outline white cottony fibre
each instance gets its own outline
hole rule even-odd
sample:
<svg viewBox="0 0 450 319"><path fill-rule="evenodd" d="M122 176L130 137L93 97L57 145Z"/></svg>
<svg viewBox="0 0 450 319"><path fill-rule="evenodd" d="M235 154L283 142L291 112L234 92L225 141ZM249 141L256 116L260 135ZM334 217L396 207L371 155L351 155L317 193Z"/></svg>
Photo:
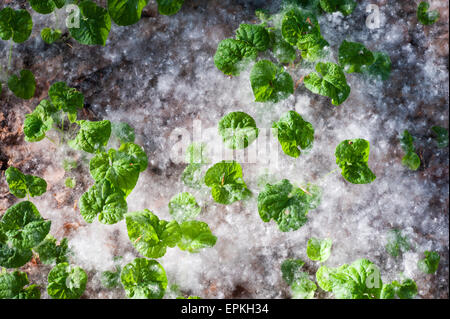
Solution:
<svg viewBox="0 0 450 319"><path fill-rule="evenodd" d="M433 27L418 26L415 14L418 0L407 5L390 1L378 1L381 15L379 30L366 28L366 6L377 1L359 1L356 9L348 18L339 13L320 15L319 21L324 38L330 43L330 55L323 60L336 62L339 45L344 40L362 42L371 50L388 52L392 61L391 79L383 83L359 74L345 74L352 93L341 106L333 106L328 98L314 95L301 84L289 98L275 105L255 103L249 80L251 65L237 77L227 77L214 66L213 58L218 42L231 36L240 23L257 23L253 9L265 7L276 13L280 1L187 1L179 13L169 17L157 15L152 0L142 21L130 27L113 26L105 48L82 46L71 40L66 44L44 45L39 35L40 28L51 25L52 18L33 13L34 28L32 38L15 49L14 68L30 67L37 76L39 97L32 100L31 108L47 95L48 85L55 81L65 81L85 94L86 108L98 119L127 122L136 129L136 142L144 147L149 157L149 168L141 174L137 186L127 199L129 212L148 208L162 219L171 220L167 204L172 196L183 191L191 191L203 209L198 219L207 223L218 239L215 246L194 254L176 248L168 248L166 255L159 259L167 274L170 285L177 285L180 293L208 298L290 298L289 289L281 277L280 264L287 258L299 258L307 262L306 268L312 275L320 265L306 257L306 243L310 237L333 239L332 254L325 264L334 267L363 257L380 267L383 281L399 280L402 275L416 280L419 290L418 298L448 298L448 190L448 149L439 150L429 130L434 124L448 128L448 45L444 40L447 17L440 1L431 1L432 8L440 8L441 20ZM260 129L269 129L288 110L294 110L315 127L315 138L312 150L295 159L284 154L275 138L269 137L270 149L277 152L268 152L255 163L242 163L244 179L253 195L249 200L226 206L213 202L209 188L196 190L185 187L180 178L185 165L173 163L169 154L176 141L170 138L174 129L179 128L193 134L193 121L200 121L202 130L215 133L201 137L210 150L222 142L216 131L218 121L231 111L243 111L252 116ZM100 285L99 272L114 269L113 256L123 256L122 266L139 256L128 239L125 221L112 225L84 223L75 204L81 194L93 184L88 168L89 156L69 153L79 157L80 168L71 173L77 180L77 187L67 195L63 180L68 176L62 169L65 149L57 149L48 141L28 144L37 160L33 173L48 179L50 192L34 200L42 215L52 221L51 233L59 239L67 235L73 254L70 261L88 271L89 281L85 298L124 298L123 289L108 290ZM270 182L286 178L297 184L316 183L323 188L322 203L308 214L309 222L297 231L282 233L274 222L264 223L258 215L256 198L261 189L258 184L263 174L268 174ZM362 138L370 141L369 166L378 178L370 185L353 185L344 180L339 171L326 175L336 168L334 150L343 139ZM399 136L406 128L416 137L415 145L425 162L421 170L414 172L402 166ZM396 258L389 255L385 248L387 232L399 227L412 243L413 249ZM442 257L437 275L426 275L418 271L416 264L426 250L436 250ZM286 68L295 82L313 70L313 64L302 64ZM34 274L30 278L45 288L45 276ZM0 54L5 57L8 47L1 41ZM169 291L165 297L175 298L178 292ZM30 105L22 105L23 113L29 112ZM60 198L64 205L55 205L55 198ZM276 165L267 165L270 156Z"/></svg>

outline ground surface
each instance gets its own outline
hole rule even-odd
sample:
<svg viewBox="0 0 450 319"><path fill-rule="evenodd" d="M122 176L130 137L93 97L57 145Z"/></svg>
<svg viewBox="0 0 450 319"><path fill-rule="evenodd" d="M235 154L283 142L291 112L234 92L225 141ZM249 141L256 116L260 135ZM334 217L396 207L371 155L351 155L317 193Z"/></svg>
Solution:
<svg viewBox="0 0 450 319"><path fill-rule="evenodd" d="M352 91L349 99L338 107L332 106L328 99L313 94L300 85L293 96L275 105L264 105L253 102L248 71L229 79L214 67L213 58L218 42L231 35L241 22L255 22L254 9L264 7L276 12L279 6L277 1L186 1L181 11L172 18L158 15L153 1L145 10L140 23L129 27L113 26L106 47L81 46L73 39L47 46L38 35L42 28L57 23L53 18L33 13L34 27L32 37L25 43L14 46L12 70L31 69L36 76L37 86L35 97L27 102L17 98L4 89L0 97L0 215L17 200L8 192L3 172L10 164L47 180L50 190L43 196L33 200L44 217L52 220L51 232L56 238L68 237L74 254L70 261L87 269L89 277L88 287L82 298L123 298L122 289L108 290L99 284L99 272L113 268L113 256L124 256L123 264L138 256L127 236L124 221L110 227L99 223L88 224L83 221L76 205L79 197L92 183L88 170L88 159L77 152L57 147L47 140L29 144L23 140L22 124L25 117L47 94L49 86L56 81L64 81L84 93L86 105L80 116L86 119L105 119L128 122L136 128L137 143L144 147L149 157L150 166L141 176L136 188L128 198L129 211L149 208L161 218L169 219L167 204L172 195L184 190L192 191L203 208L200 219L207 222L218 239L216 246L194 255L171 248L161 260L171 283L178 285L182 293L209 298L285 298L290 296L289 288L281 280L280 265L285 258L301 258L306 261L306 242L311 236L333 238L333 251L326 265L335 266L365 257L380 266L383 280L394 280L402 273L414 279L419 287L419 298L448 298L449 256L448 251L449 159L448 148L439 151L429 129L434 125L448 127L448 1L432 1L432 5L440 10L441 20L430 28L419 25L415 16L418 1L361 1L354 13L345 18L338 14L323 15L319 21L325 38L331 45L330 61L336 61L338 45L345 39L362 42L371 50L388 52L394 65L389 82L380 83L357 75L346 75ZM250 200L225 206L214 203L207 189L198 191L187 189L179 179L186 164L173 162L169 153L175 141L169 138L176 127L192 133L194 120L201 121L202 129L215 128L222 115L237 109L253 115L259 128L269 128L286 110L295 110L315 126L315 142L311 152L297 159L289 158L279 150L259 158L257 163L243 163L244 179L254 195ZM258 182L265 173L271 181L286 178L300 183L315 182L324 188L322 204L309 214L309 223L295 232L281 233L275 223L262 223L256 208L256 196L260 189ZM334 168L334 149L341 140L359 137L371 142L369 165L378 177L369 185L350 185L337 173L321 178ZM420 169L414 173L401 165L402 152L398 136L407 128L417 139L415 144L422 161ZM393 227L402 228L413 243L414 249L395 259L384 249L386 233ZM416 265L424 250L438 250L442 260L436 275L424 275L417 270ZM378 3L382 14L381 28L373 30L367 29L365 7L370 3ZM76 158L81 164L70 176L77 178L77 187L73 190L63 187L67 174L62 167L62 159ZM49 267L31 262L22 268L30 274L30 280L44 287ZM312 70L310 64L288 69L295 81ZM0 40L0 63L6 66L8 44ZM25 1L1 1L7 5L30 9ZM204 139L211 148L221 140L217 137L204 135ZM313 274L319 264L309 261L306 268ZM268 165L265 160L278 158L278 165Z"/></svg>

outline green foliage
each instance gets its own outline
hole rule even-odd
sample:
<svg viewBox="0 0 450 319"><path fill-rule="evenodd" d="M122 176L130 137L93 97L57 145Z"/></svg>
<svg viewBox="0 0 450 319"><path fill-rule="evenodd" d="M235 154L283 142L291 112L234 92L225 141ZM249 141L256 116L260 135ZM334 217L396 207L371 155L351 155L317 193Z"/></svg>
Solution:
<svg viewBox="0 0 450 319"><path fill-rule="evenodd" d="M413 136L406 130L404 130L402 137L401 135L400 143L402 148L405 153L404 157L402 159L402 164L412 170L417 170L420 166L420 162L421 164L420 158L416 153L416 152L415 148L413 144L414 140Z"/></svg>
<svg viewBox="0 0 450 319"><path fill-rule="evenodd" d="M5 175L9 188L10 192L15 196L19 198L23 198L27 196L27 195L33 197L39 196L45 193L47 189L47 184L45 180L39 177L31 175L27 175L23 174L20 170L16 168L11 166L5 171Z"/></svg>
<svg viewBox="0 0 450 319"><path fill-rule="evenodd" d="M119 265L115 265L116 269L115 271L105 271L101 273L101 282L103 286L109 289L117 288L120 284L120 277L122 269L123 268Z"/></svg>
<svg viewBox="0 0 450 319"><path fill-rule="evenodd" d="M27 40L31 34L33 24L31 16L26 10L15 10L6 6L4 9L0 10L0 38L3 40L7 40L12 39L16 43L21 43Z"/></svg>
<svg viewBox="0 0 450 319"><path fill-rule="evenodd" d="M326 266L321 266L316 274L317 281L320 287L326 291L333 292L333 293L337 299L379 299L380 297L383 286L379 269L373 263L366 259L358 259L349 265L345 264L336 268L329 268Z"/></svg>
<svg viewBox="0 0 450 319"><path fill-rule="evenodd" d="M76 186L76 182L75 178L69 177L68 176L65 180L65 186L69 188L74 188Z"/></svg>
<svg viewBox="0 0 450 319"><path fill-rule="evenodd" d="M105 45L111 28L111 20L107 10L99 6L90 0L85 0L78 4L80 11L79 27L75 27L69 28L70 33L75 40L84 45Z"/></svg>
<svg viewBox="0 0 450 319"><path fill-rule="evenodd" d="M88 191L83 194L79 200L80 213L85 221L91 224L97 216L100 222L106 224L114 224L122 220L127 210L127 204L125 200L125 194L119 189L115 187L112 183L105 179L94 184Z"/></svg>
<svg viewBox="0 0 450 319"><path fill-rule="evenodd" d="M294 47L284 40L280 31L276 30L274 31L270 31L269 34L271 38L271 42L272 44L271 49L274 55L280 63L286 64L294 62L297 56L296 50Z"/></svg>
<svg viewBox="0 0 450 319"><path fill-rule="evenodd" d="M22 201L8 208L0 221L0 266L11 268L17 268L22 266L28 262L32 257L32 253L31 249L39 245L45 238L49 232L50 228L51 222L43 219L34 204L28 201Z"/></svg>
<svg viewBox="0 0 450 319"><path fill-rule="evenodd" d="M295 46L300 50L303 58L312 62L325 55L324 47L328 46L328 42L322 37L317 19L313 12L294 8L285 13L282 22L281 30L283 38L291 45Z"/></svg>
<svg viewBox="0 0 450 319"><path fill-rule="evenodd" d="M155 260L150 260L143 258L136 258L135 260L124 267L121 273L121 282L128 298L139 299L161 299L164 295L167 285L167 279L165 271L161 265Z"/></svg>
<svg viewBox="0 0 450 319"><path fill-rule="evenodd" d="M115 187L123 191L126 196L135 188L140 173L146 169L148 164L148 160L145 152L141 147L133 143L125 143L117 150L113 149L109 149L108 153L104 152L96 154L90 161L90 172L94 180L98 182L103 180L107 180L112 183Z"/></svg>
<svg viewBox="0 0 450 319"><path fill-rule="evenodd" d="M325 239L310 238L308 241L307 246L307 254L310 259L314 261L325 262L329 257L331 253L332 241L332 240L327 238Z"/></svg>
<svg viewBox="0 0 450 319"><path fill-rule="evenodd" d="M101 149L106 146L111 134L111 125L110 121L106 120L100 121L93 121L81 120L76 122L80 127L76 137L68 142L69 146L75 149L82 150L89 153L93 153Z"/></svg>
<svg viewBox="0 0 450 319"><path fill-rule="evenodd" d="M413 299L417 294L417 285L413 280L408 278L402 281L401 283L397 281L393 281L392 283L384 285L381 292L380 299L395 299L396 296L401 299Z"/></svg>
<svg viewBox="0 0 450 319"><path fill-rule="evenodd" d="M126 26L131 25L136 23L140 20L142 11L147 4L148 4L149 0L108 0L108 11L111 18L116 24L122 26Z"/></svg>
<svg viewBox="0 0 450 319"><path fill-rule="evenodd" d="M55 107L50 101L46 100L42 100L32 113L26 114L23 129L26 142L36 142L41 140L46 137L46 132L50 130L54 122L54 116L57 111Z"/></svg>
<svg viewBox="0 0 450 319"><path fill-rule="evenodd" d="M225 204L230 204L236 201L245 199L251 195L251 193L248 189L243 179L242 168L240 164L234 161L222 161L209 168L205 175L205 182L206 186L210 187L213 199L218 203Z"/></svg>
<svg viewBox="0 0 450 319"><path fill-rule="evenodd" d="M381 80L385 81L389 78L391 70L391 61L390 57L387 53L383 52L373 52L374 60L374 62L364 70L370 75L374 77L380 78Z"/></svg>
<svg viewBox="0 0 450 319"><path fill-rule="evenodd" d="M318 186L309 184L305 189L295 187L286 179L274 184L266 184L263 191L258 196L258 211L261 218L264 222L269 222L272 218L278 225L279 229L283 232L297 230L307 222L307 214L310 209L314 209L320 204L321 192Z"/></svg>
<svg viewBox="0 0 450 319"><path fill-rule="evenodd" d="M243 42L250 46L254 48L259 52L264 52L269 48L270 44L270 39L268 31L264 27L260 25L244 24L240 24L239 28L236 31L236 37L235 35L236 40Z"/></svg>
<svg viewBox="0 0 450 319"><path fill-rule="evenodd" d="M6 272L4 269L0 271L0 299L40 299L40 292L39 288L35 285L31 285L26 288L23 288L30 283L29 282L27 274L16 270L10 273Z"/></svg>
<svg viewBox="0 0 450 319"><path fill-rule="evenodd" d="M57 264L65 262L68 262L69 249L68 246L68 238L63 238L58 245L56 240L52 235L47 235L45 239L34 249L39 256L40 261L44 264L48 265L53 264Z"/></svg>
<svg viewBox="0 0 450 319"><path fill-rule="evenodd" d="M251 85L255 99L255 102L271 102L276 103L286 98L294 92L294 83L289 73L285 72L283 67L279 67L267 60L261 60L256 63L252 69L250 75L250 79Z"/></svg>
<svg viewBox="0 0 450 319"><path fill-rule="evenodd" d="M402 233L400 229L391 229L388 234L387 239L387 243L385 247L387 251L390 255L394 257L398 257L402 251L403 252L410 250L410 245L407 237L402 235Z"/></svg>
<svg viewBox="0 0 450 319"><path fill-rule="evenodd" d="M52 44L53 43L61 38L62 34L61 30L57 29L47 28L45 28L41 30L41 36L42 40L48 44Z"/></svg>
<svg viewBox="0 0 450 319"><path fill-rule="evenodd" d="M320 5L323 10L328 13L339 11L345 16L347 16L351 14L355 8L357 4L356 1L352 0L320 0Z"/></svg>
<svg viewBox="0 0 450 319"><path fill-rule="evenodd" d="M437 252L433 251L426 251L424 252L425 258L420 260L419 260L417 265L419 269L423 272L427 274L432 274L436 273L437 270L439 265L440 260L440 256Z"/></svg>
<svg viewBox="0 0 450 319"><path fill-rule="evenodd" d="M376 177L370 169L368 165L370 146L369 141L362 139L355 139L351 140L343 140L336 148L335 154L336 158L336 163L341 170L342 176L348 181L354 184L366 184L370 183L376 179Z"/></svg>
<svg viewBox="0 0 450 319"><path fill-rule="evenodd" d="M214 246L217 240L217 237L213 235L209 227L206 223L198 221L184 221L180 226L181 237L177 244L181 250L185 250L191 253L197 253L201 249Z"/></svg>
<svg viewBox="0 0 450 319"><path fill-rule="evenodd" d="M144 210L126 214L126 224L129 238L138 252L149 258L159 258L165 255L167 247L175 247L180 239L180 225L175 221L168 222L168 221L161 220L154 214L148 210Z"/></svg>
<svg viewBox="0 0 450 319"><path fill-rule="evenodd" d="M362 44L357 42L349 42L345 40L340 44L339 50L339 64L344 68L345 72L350 73L356 72L358 73L362 73L363 69L368 67L374 63L375 59L373 53L369 50Z"/></svg>
<svg viewBox="0 0 450 319"><path fill-rule="evenodd" d="M243 67L251 60L257 59L258 52L255 48L242 41L234 39L225 39L220 42L214 57L214 62L217 68L225 74L230 75L237 76L240 72Z"/></svg>
<svg viewBox="0 0 450 319"><path fill-rule="evenodd" d="M292 285L292 284L299 276L300 270L303 266L305 264L302 260L298 259L285 259L281 265L282 278L288 285Z"/></svg>
<svg viewBox="0 0 450 319"><path fill-rule="evenodd" d="M248 147L258 136L259 130L256 126L255 120L249 115L243 112L231 112L226 115L219 121L218 128L219 133L222 137L224 143L228 148L233 149L242 149Z"/></svg>
<svg viewBox="0 0 450 319"><path fill-rule="evenodd" d="M184 2L184 0L156 0L156 1L158 5L158 12L163 15L173 15L177 13L181 8Z"/></svg>
<svg viewBox="0 0 450 319"><path fill-rule="evenodd" d="M191 194L187 192L182 192L172 197L168 205L169 207L169 211L171 215L176 221L180 223L186 221L194 219L201 211L201 207L197 203L195 197Z"/></svg>
<svg viewBox="0 0 450 319"><path fill-rule="evenodd" d="M332 99L332 105L340 105L346 100L350 93L350 88L347 83L344 72L339 65L329 62L324 63L322 62L317 63L315 68L317 72L309 73L304 79L305 87L313 93L328 97Z"/></svg>
<svg viewBox="0 0 450 319"><path fill-rule="evenodd" d="M449 143L449 135L448 130L443 127L438 126L434 126L430 129L437 135L436 139L438 147L439 148L444 148L448 147Z"/></svg>
<svg viewBox="0 0 450 319"><path fill-rule="evenodd" d="M67 86L66 82L55 82L50 88L48 93L51 101L57 109L69 114L69 120L72 118L76 118L77 112L79 109L83 108L84 104L84 95L80 92L73 88Z"/></svg>
<svg viewBox="0 0 450 319"><path fill-rule="evenodd" d="M133 143L135 140L135 132L134 128L129 125L128 123L122 122L112 122L111 124L112 134L118 138L121 143Z"/></svg>
<svg viewBox="0 0 450 319"><path fill-rule="evenodd" d="M33 10L41 14L49 14L53 12L56 8L60 9L61 8L65 5L66 1L64 0L28 0L29 3Z"/></svg>
<svg viewBox="0 0 450 319"><path fill-rule="evenodd" d="M279 121L273 123L274 134L278 139L281 145L283 152L288 155L295 158L301 154L300 150L307 151L312 148L314 137L314 129L311 123L304 120L299 114L294 111L289 111L283 115Z"/></svg>
<svg viewBox="0 0 450 319"><path fill-rule="evenodd" d="M85 290L87 281L87 275L85 271L81 268L77 266L71 266L66 262L57 264L49 273L48 276L48 282L47 291L49 295L54 299L76 299L80 298Z"/></svg>
<svg viewBox="0 0 450 319"><path fill-rule="evenodd" d="M433 24L439 19L440 15L438 10L435 10L429 11L429 7L430 7L429 3L423 1L419 3L417 10L417 18L420 23L424 25L431 25Z"/></svg>
<svg viewBox="0 0 450 319"><path fill-rule="evenodd" d="M30 99L34 96L35 92L36 84L35 78L33 74L30 70L20 70L20 78L16 75L11 75L8 81L8 86L10 90L14 93L14 95L23 99Z"/></svg>

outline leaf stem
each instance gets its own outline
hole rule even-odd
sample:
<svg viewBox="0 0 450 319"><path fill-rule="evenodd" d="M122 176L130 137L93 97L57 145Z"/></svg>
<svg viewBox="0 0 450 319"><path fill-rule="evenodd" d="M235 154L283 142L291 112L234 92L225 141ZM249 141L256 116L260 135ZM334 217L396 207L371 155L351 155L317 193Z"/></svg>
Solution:
<svg viewBox="0 0 450 319"><path fill-rule="evenodd" d="M44 137L46 138L51 142L56 145L56 142L47 136Z"/></svg>
<svg viewBox="0 0 450 319"><path fill-rule="evenodd" d="M329 172L321 178L320 179L321 182L323 180L330 175L335 172L339 169L339 167Z"/></svg>
<svg viewBox="0 0 450 319"><path fill-rule="evenodd" d="M12 55L12 50L13 44L12 40L9 40L10 45L9 50L8 63L7 67L7 71L9 71L11 65Z"/></svg>

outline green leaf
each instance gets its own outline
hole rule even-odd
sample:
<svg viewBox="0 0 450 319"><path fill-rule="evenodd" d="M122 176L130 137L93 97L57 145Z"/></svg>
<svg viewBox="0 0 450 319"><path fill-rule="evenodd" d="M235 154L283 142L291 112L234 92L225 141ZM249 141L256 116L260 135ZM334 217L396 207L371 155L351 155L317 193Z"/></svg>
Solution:
<svg viewBox="0 0 450 319"><path fill-rule="evenodd" d="M329 268L325 266L320 267L316 274L317 281L320 287L326 291L331 291L337 299L376 299L380 298L381 293L383 286L379 269L371 262L366 259L358 259L349 265L345 264L337 268Z"/></svg>
<svg viewBox="0 0 450 319"><path fill-rule="evenodd" d="M321 192L318 186L312 185L308 185L305 190L293 186L287 179L285 179L275 184L266 184L263 191L258 196L258 211L261 218L264 222L269 222L272 218L278 225L279 229L283 232L297 230L307 222L307 214L309 210L317 207L320 202Z"/></svg>
<svg viewBox="0 0 450 319"><path fill-rule="evenodd" d="M138 166L140 172L142 172L146 170L148 166L148 158L145 152L142 147L136 144L132 143L124 143L119 147L118 151L128 155L130 157L130 161L134 164L132 165Z"/></svg>
<svg viewBox="0 0 450 319"><path fill-rule="evenodd" d="M380 299L395 299L396 293L396 287L391 283L387 284L383 284L383 286L380 295Z"/></svg>
<svg viewBox="0 0 450 319"><path fill-rule="evenodd" d="M271 102L276 103L288 97L294 92L294 83L289 73L285 72L283 68L278 66L267 60L261 60L256 63L252 69L250 75L250 80L254 96L255 96L255 102Z"/></svg>
<svg viewBox="0 0 450 319"><path fill-rule="evenodd" d="M50 229L51 222L43 220L34 204L28 201L23 201L8 208L0 221L0 265L9 268L17 268L22 266L28 262L32 256L31 248L38 246L44 240Z"/></svg>
<svg viewBox="0 0 450 319"><path fill-rule="evenodd" d="M65 5L65 1L63 0L28 0L29 3L33 10L41 14L47 14L51 13L57 8L61 8Z"/></svg>
<svg viewBox="0 0 450 319"><path fill-rule="evenodd" d="M408 278L408 279L403 280L402 283L395 281L392 282L396 289L395 290L397 296L401 299L413 299L417 294L418 289L416 284L413 280Z"/></svg>
<svg viewBox="0 0 450 319"><path fill-rule="evenodd" d="M259 130L256 126L255 120L249 115L243 112L231 112L226 115L219 121L218 128L219 133L222 137L224 143L228 148L233 149L242 149L248 147L258 136Z"/></svg>
<svg viewBox="0 0 450 319"><path fill-rule="evenodd" d="M21 43L25 41L30 37L33 25L32 19L30 14L25 10L13 10L12 8L6 7L0 11L0 38L5 41L11 39L16 43Z"/></svg>
<svg viewBox="0 0 450 319"><path fill-rule="evenodd" d="M402 159L402 164L412 170L417 170L420 166L420 162L421 164L420 158L416 153L416 152L415 148L413 144L414 140L413 136L406 130L404 130L402 137L401 135L400 143L403 150L406 154L405 155Z"/></svg>
<svg viewBox="0 0 450 319"><path fill-rule="evenodd" d="M339 11L345 16L347 16L351 14L355 8L357 4L356 1L352 0L320 0L320 5L323 10L328 13Z"/></svg>
<svg viewBox="0 0 450 319"><path fill-rule="evenodd" d="M322 62L318 62L315 68L318 73L314 72L307 75L304 80L305 87L313 93L328 97L332 99L332 105L340 105L346 100L350 93L350 88L347 83L344 72L339 65L329 62L324 63Z"/></svg>
<svg viewBox="0 0 450 319"><path fill-rule="evenodd" d="M40 196L45 193L47 188L47 184L45 180L39 177L31 175L26 175L16 168L11 166L5 171L5 175L9 188L10 192L14 195L19 198L23 198L28 195L32 197Z"/></svg>
<svg viewBox="0 0 450 319"><path fill-rule="evenodd" d="M448 130L443 127L438 126L434 126L430 129L437 135L436 139L438 147L439 148L444 148L448 147L449 143L449 135Z"/></svg>
<svg viewBox="0 0 450 319"><path fill-rule="evenodd" d="M310 259L314 261L325 262L329 257L331 253L332 241L332 240L327 238L325 239L310 238L308 241L307 246L307 254Z"/></svg>
<svg viewBox="0 0 450 319"><path fill-rule="evenodd" d="M286 64L294 62L297 56L295 48L283 39L281 32L277 31L271 31L270 36L272 41L272 45L271 49L273 53L277 60L281 63Z"/></svg>
<svg viewBox="0 0 450 319"><path fill-rule="evenodd" d="M437 252L433 251L426 251L424 252L425 258L418 261L418 268L423 272L427 274L432 274L436 273L437 270L439 265L440 260L440 256Z"/></svg>
<svg viewBox="0 0 450 319"><path fill-rule="evenodd" d="M140 20L143 8L148 4L148 0L108 0L108 11L111 18L116 24L122 26L126 26L131 25L136 23Z"/></svg>
<svg viewBox="0 0 450 319"><path fill-rule="evenodd" d="M3 271L0 272L0 299L40 299L40 291L36 285L32 285L26 288L23 288L30 283L29 282L27 274L16 270L10 273Z"/></svg>
<svg viewBox="0 0 450 319"><path fill-rule="evenodd" d="M110 121L106 120L100 121L91 121L81 120L76 122L81 126L74 140L69 140L68 145L75 149L82 150L89 153L93 153L107 145L111 132L111 125Z"/></svg>
<svg viewBox="0 0 450 319"><path fill-rule="evenodd" d="M336 158L336 163L341 169L342 176L348 181L354 184L366 184L370 183L376 179L376 177L370 169L368 165L370 146L369 141L362 139L355 139L351 140L343 140L336 148L335 154Z"/></svg>
<svg viewBox="0 0 450 319"><path fill-rule="evenodd" d="M374 77L381 78L381 80L385 81L389 78L391 70L391 61L390 57L387 53L381 52L373 52L374 60L374 61L371 65L366 68L365 69L368 74Z"/></svg>
<svg viewBox="0 0 450 319"><path fill-rule="evenodd" d="M128 298L139 299L161 299L164 295L167 285L167 279L166 274L162 266L155 260L150 260L143 258L136 258L135 260L124 267L121 274L121 282Z"/></svg>
<svg viewBox="0 0 450 319"><path fill-rule="evenodd" d="M192 163L194 164L189 164L184 170L182 173L181 179L183 183L187 186L196 189L202 188L201 187L204 182L204 175L202 169L203 165L202 164L198 164Z"/></svg>
<svg viewBox="0 0 450 319"><path fill-rule="evenodd" d="M344 69L345 72L350 73L356 72L361 74L363 70L373 64L375 60L373 53L369 50L362 44L357 42L349 42L345 40L341 44L339 48L339 58L338 56L339 63Z"/></svg>
<svg viewBox="0 0 450 319"><path fill-rule="evenodd" d="M128 123L122 122L111 122L112 134L118 138L121 143L126 143L130 142L133 143L135 139L135 133L134 128L129 125Z"/></svg>
<svg viewBox="0 0 450 319"><path fill-rule="evenodd" d="M41 36L42 40L48 44L52 44L53 43L61 38L62 34L61 30L57 29L47 28L45 28L41 30Z"/></svg>
<svg viewBox="0 0 450 319"><path fill-rule="evenodd" d="M429 3L423 1L419 3L417 10L417 17L419 22L424 25L431 25L433 24L439 19L440 15L438 10L435 10L429 11L429 7L430 7Z"/></svg>
<svg viewBox="0 0 450 319"><path fill-rule="evenodd" d="M234 39L225 39L220 42L214 57L214 62L217 68L225 74L230 75L237 76L243 68L247 65L249 61L257 59L258 52L256 48L251 46L245 42Z"/></svg>
<svg viewBox="0 0 450 319"><path fill-rule="evenodd" d="M186 221L180 224L181 237L177 244L181 250L185 250L191 253L195 253L199 252L199 250L204 248L213 247L217 241L217 237L213 235L209 227L206 223L198 221Z"/></svg>
<svg viewBox="0 0 450 319"><path fill-rule="evenodd" d="M75 40L84 45L105 45L111 28L111 20L107 10L101 7L96 5L93 1L85 0L78 5L80 12L79 27L69 28L70 33Z"/></svg>
<svg viewBox="0 0 450 319"><path fill-rule="evenodd" d="M65 186L69 188L74 188L76 185L76 181L75 179L71 177L67 177L65 180Z"/></svg>
<svg viewBox="0 0 450 319"><path fill-rule="evenodd" d="M190 220L195 219L199 215L201 211L201 207L197 203L195 197L191 194L187 192L182 192L172 197L168 205L169 207L169 212L174 219L179 223Z"/></svg>
<svg viewBox="0 0 450 319"><path fill-rule="evenodd" d="M316 12L320 11L319 10L319 0L282 0L282 5L285 7L289 7L294 6L311 11Z"/></svg>
<svg viewBox="0 0 450 319"><path fill-rule="evenodd" d="M120 284L120 277L122 269L120 266L116 265L116 271L105 271L101 273L101 282L103 286L109 289L117 288Z"/></svg>
<svg viewBox="0 0 450 319"><path fill-rule="evenodd" d="M64 112L71 113L75 113L84 106L84 95L80 92L73 88L67 86L66 82L55 82L50 88L48 93L51 101L56 108L60 110L61 108Z"/></svg>
<svg viewBox="0 0 450 319"><path fill-rule="evenodd" d="M156 1L158 5L158 12L163 15L173 15L177 13L181 8L184 2L184 0L156 0Z"/></svg>
<svg viewBox="0 0 450 319"><path fill-rule="evenodd" d="M270 44L270 39L268 31L264 27L260 25L246 24L240 24L239 28L236 31L236 40L244 42L248 45L254 47L257 51L261 52L265 51L269 48Z"/></svg>
<svg viewBox="0 0 450 319"><path fill-rule="evenodd" d="M129 213L126 216L127 229L130 240L138 252L149 258L159 258L165 255L167 247L174 247L180 239L180 227L176 221L168 222L160 219L147 209L146 210Z"/></svg>
<svg viewBox="0 0 450 319"><path fill-rule="evenodd" d="M213 199L218 203L225 204L230 204L236 201L243 200L250 196L251 192L248 189L243 179L242 168L240 164L234 161L222 161L209 168L205 175L205 182L206 186L210 187Z"/></svg>
<svg viewBox="0 0 450 319"><path fill-rule="evenodd" d="M88 277L85 271L81 268L77 266L71 266L65 262L56 265L48 274L48 282L47 291L49 295L54 299L79 299L82 295L85 290Z"/></svg>
<svg viewBox="0 0 450 319"><path fill-rule="evenodd" d="M11 75L8 81L8 86L10 90L14 93L14 95L23 99L30 99L34 96L35 92L36 84L35 78L33 74L30 70L20 70L20 78L16 75Z"/></svg>
<svg viewBox="0 0 450 319"><path fill-rule="evenodd" d="M125 199L125 194L120 189L116 188L107 180L102 180L93 185L89 190L82 195L79 201L80 212L84 220L89 223L92 223L97 216L100 222L106 224L114 224L122 220L127 210L127 203Z"/></svg>
<svg viewBox="0 0 450 319"><path fill-rule="evenodd" d="M391 229L388 234L387 239L387 243L385 247L387 251L390 255L394 257L398 257L402 251L403 252L410 250L410 245L407 237L402 235L402 233L400 229Z"/></svg>
<svg viewBox="0 0 450 319"><path fill-rule="evenodd" d="M45 239L34 249L39 256L40 261L44 264L48 265L53 264L57 264L65 262L68 262L68 256L69 252L68 243L68 239L66 238L62 239L58 245L55 238L51 235L47 235Z"/></svg>
<svg viewBox="0 0 450 319"><path fill-rule="evenodd" d="M283 152L288 155L295 158L301 154L300 149L306 151L311 150L314 139L314 129L311 123L304 120L299 114L294 111L289 111L283 115L278 122L274 122L272 127L274 136L277 138L281 145Z"/></svg>
<svg viewBox="0 0 450 319"><path fill-rule="evenodd" d="M206 144L205 143L193 142L188 147L186 151L186 162L190 164L207 164L210 162L207 156Z"/></svg>
<svg viewBox="0 0 450 319"><path fill-rule="evenodd" d="M292 283L300 277L301 269L305 263L302 260L298 259L285 259L281 265L282 278L288 285L292 285Z"/></svg>
<svg viewBox="0 0 450 319"><path fill-rule="evenodd" d="M54 121L55 114L57 110L52 103L47 100L42 100L32 113L26 114L24 124L23 130L25 135L25 140L28 142L36 142L41 140L46 137L46 132L51 129Z"/></svg>
<svg viewBox="0 0 450 319"><path fill-rule="evenodd" d="M301 52L303 58L312 62L321 57L324 57L326 53L323 49L329 44L322 36L320 32L320 27L314 14L310 11L294 8L290 10L283 16L281 30L284 40L291 45L296 46Z"/></svg>
<svg viewBox="0 0 450 319"><path fill-rule="evenodd" d="M294 281L291 286L293 298L296 299L312 299L314 298L314 294L317 289L317 287L313 281L309 280L308 275L306 272L301 272L301 276Z"/></svg>

